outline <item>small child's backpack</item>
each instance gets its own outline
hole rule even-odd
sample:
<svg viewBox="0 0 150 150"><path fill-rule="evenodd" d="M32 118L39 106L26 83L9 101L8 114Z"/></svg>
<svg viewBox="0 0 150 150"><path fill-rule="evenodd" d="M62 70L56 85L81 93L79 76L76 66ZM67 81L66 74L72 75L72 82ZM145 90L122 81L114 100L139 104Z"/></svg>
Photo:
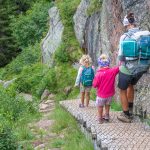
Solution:
<svg viewBox="0 0 150 150"><path fill-rule="evenodd" d="M125 57L129 57L136 58L136 60L133 67L127 67L131 73L132 74L134 75L139 73L142 72L147 72L150 66L150 32L148 31L140 31L132 34L130 33L125 33L129 38L121 42L121 46L124 58ZM128 64L128 60L126 60L126 64Z"/></svg>
<svg viewBox="0 0 150 150"><path fill-rule="evenodd" d="M87 86L92 86L92 84L94 77L94 69L93 71L92 67L87 67L89 68L83 67L82 73L81 76L81 81L82 85L86 87Z"/></svg>

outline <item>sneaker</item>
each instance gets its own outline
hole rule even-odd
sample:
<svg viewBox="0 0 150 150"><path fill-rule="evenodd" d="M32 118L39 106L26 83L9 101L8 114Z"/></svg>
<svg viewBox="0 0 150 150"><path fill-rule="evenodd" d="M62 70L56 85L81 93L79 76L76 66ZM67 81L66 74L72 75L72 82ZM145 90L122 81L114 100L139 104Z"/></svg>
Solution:
<svg viewBox="0 0 150 150"><path fill-rule="evenodd" d="M79 104L80 109L81 108L84 108L84 105L83 104Z"/></svg>
<svg viewBox="0 0 150 150"><path fill-rule="evenodd" d="M117 115L117 119L120 121L127 123L131 123L132 118L131 120L130 116L125 115L123 112L118 116Z"/></svg>
<svg viewBox="0 0 150 150"><path fill-rule="evenodd" d="M99 118L98 120L99 124L103 124L104 121L103 118Z"/></svg>
<svg viewBox="0 0 150 150"><path fill-rule="evenodd" d="M110 117L109 119L109 114L105 114L103 117L103 118L105 121L109 121Z"/></svg>

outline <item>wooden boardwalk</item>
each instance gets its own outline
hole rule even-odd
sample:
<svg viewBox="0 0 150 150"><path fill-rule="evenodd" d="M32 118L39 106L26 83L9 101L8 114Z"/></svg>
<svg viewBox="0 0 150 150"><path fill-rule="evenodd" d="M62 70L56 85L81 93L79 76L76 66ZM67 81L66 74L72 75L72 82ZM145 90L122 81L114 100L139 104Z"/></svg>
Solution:
<svg viewBox="0 0 150 150"><path fill-rule="evenodd" d="M110 114L110 122L99 124L97 120L97 110L95 106L95 102L90 100L90 104L88 108L79 108L79 101L78 99L76 100L69 100L61 101L60 104L68 111L85 127L87 131L91 133L92 138L95 138L97 142L97 146L99 146L99 149L118 150L150 150L150 127L141 122L140 121L137 117L133 121L132 123L123 123L117 120L117 115L121 112L115 112L111 111Z"/></svg>

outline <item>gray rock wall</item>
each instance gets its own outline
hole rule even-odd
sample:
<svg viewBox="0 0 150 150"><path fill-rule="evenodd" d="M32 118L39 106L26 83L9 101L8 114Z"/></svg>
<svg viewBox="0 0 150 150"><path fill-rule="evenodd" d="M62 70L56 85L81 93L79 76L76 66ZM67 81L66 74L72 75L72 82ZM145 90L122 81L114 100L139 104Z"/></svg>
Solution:
<svg viewBox="0 0 150 150"><path fill-rule="evenodd" d="M86 23L88 17L87 14L87 9L90 3L90 0L82 0L79 6L78 7L76 12L73 18L74 22L74 28L76 37L81 46L82 48L85 42L84 36Z"/></svg>
<svg viewBox="0 0 150 150"><path fill-rule="evenodd" d="M100 19L101 17L100 13L95 13L91 16L88 16L87 13L87 8L88 8L90 4L90 0L82 0L74 16L74 27L76 36L80 44L82 49L83 49L85 53L89 54L92 57L93 63L96 67L97 65L97 59L100 52Z"/></svg>
<svg viewBox="0 0 150 150"><path fill-rule="evenodd" d="M50 20L49 25L50 27L48 32L45 38L43 39L42 44L42 59L43 63L48 64L50 66L51 66L53 62L52 58L53 54L58 47L60 46L62 38L62 34L63 34L64 27L61 21L57 7L52 7L49 11Z"/></svg>

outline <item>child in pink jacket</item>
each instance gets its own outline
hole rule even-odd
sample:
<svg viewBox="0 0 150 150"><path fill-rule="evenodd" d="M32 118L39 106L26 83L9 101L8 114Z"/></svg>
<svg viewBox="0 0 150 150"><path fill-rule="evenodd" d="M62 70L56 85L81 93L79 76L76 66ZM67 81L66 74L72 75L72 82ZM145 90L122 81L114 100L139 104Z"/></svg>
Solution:
<svg viewBox="0 0 150 150"><path fill-rule="evenodd" d="M99 123L103 123L104 119L105 120L109 121L109 115L110 105L112 101L112 98L115 93L115 78L119 71L119 67L115 67L111 68L109 67L110 63L110 59L104 54L102 54L98 60L99 69L98 69L93 81L93 87L97 89L96 105L98 109L98 117ZM103 117L103 108L105 105L105 112Z"/></svg>

